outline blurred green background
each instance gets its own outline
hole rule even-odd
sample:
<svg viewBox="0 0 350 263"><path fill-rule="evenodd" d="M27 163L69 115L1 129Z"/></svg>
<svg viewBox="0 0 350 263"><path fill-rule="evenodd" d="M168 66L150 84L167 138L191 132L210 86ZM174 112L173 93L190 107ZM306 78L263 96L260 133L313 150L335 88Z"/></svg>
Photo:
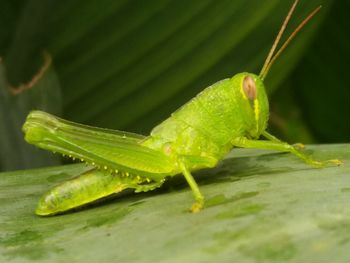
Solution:
<svg viewBox="0 0 350 263"><path fill-rule="evenodd" d="M35 148L24 143L21 127L28 112L33 109L41 109L81 123L147 134L153 127L181 105L209 85L217 81L243 71L258 73L276 34L293 1L227 0L105 0L47 1L33 0L1 0L0 8L0 170L11 170L43 166L60 163L58 157ZM284 39L309 12L319 5L323 6L320 12L292 43L273 67L266 79L266 87L270 97L271 115L269 130L288 142L321 143L346 142L350 140L349 107L350 90L346 79L350 55L350 31L347 14L350 9L350 1L308 0L299 4L285 35ZM44 65L43 54L50 54L52 61L49 67L37 81L31 81Z"/></svg>

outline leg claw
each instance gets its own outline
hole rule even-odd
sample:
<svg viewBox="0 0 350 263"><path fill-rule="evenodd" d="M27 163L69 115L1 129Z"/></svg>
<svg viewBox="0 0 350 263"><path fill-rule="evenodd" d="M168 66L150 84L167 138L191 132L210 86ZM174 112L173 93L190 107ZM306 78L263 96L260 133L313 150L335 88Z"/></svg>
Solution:
<svg viewBox="0 0 350 263"><path fill-rule="evenodd" d="M341 160L337 159L333 159L326 161L331 164L333 164L337 166L339 166L343 164L343 162Z"/></svg>
<svg viewBox="0 0 350 263"><path fill-rule="evenodd" d="M198 201L192 205L191 210L192 213L197 213L201 211L203 207L203 202L198 202Z"/></svg>
<svg viewBox="0 0 350 263"><path fill-rule="evenodd" d="M305 147L305 145L301 143L295 143L297 144L293 144L293 147L298 150L303 150Z"/></svg>
<svg viewBox="0 0 350 263"><path fill-rule="evenodd" d="M344 163L340 160L336 159L330 159L332 160L321 161L323 162L319 161L312 161L310 164L318 168L322 168L328 166L339 166L343 164Z"/></svg>

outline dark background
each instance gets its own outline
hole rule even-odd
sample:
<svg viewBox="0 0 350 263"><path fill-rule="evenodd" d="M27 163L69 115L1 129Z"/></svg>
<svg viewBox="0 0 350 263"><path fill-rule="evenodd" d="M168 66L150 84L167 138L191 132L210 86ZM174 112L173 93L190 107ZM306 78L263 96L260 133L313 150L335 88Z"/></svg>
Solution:
<svg viewBox="0 0 350 263"><path fill-rule="evenodd" d="M293 1L199 0L154 0L150 1L140 0L79 0L75 1L33 0L24 1L2 0L0 6L0 134L0 170L10 170L42 166L60 163L58 157L25 144L20 128L28 112L33 109L41 109L81 123L148 134L151 128L164 119L173 111L207 86L219 80L243 71L258 73L279 28ZM348 14L350 7L350 1L304 0L298 6L283 40L309 12L319 5L323 6L320 13L307 25L275 64L265 82L270 99L271 113L269 130L288 142L319 143L349 142L350 138L349 107L350 91L347 78L350 58L350 34ZM43 51L51 55L52 65L32 87L30 81L43 64Z"/></svg>

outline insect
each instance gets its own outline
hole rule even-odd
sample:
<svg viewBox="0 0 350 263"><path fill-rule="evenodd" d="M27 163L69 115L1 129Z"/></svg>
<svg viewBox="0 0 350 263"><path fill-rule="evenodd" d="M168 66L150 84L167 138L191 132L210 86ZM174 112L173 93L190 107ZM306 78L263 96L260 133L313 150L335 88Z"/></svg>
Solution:
<svg viewBox="0 0 350 263"><path fill-rule="evenodd" d="M300 151L301 144L291 145L281 141L266 131L269 112L268 100L263 82L271 67L282 52L304 25L320 10L319 6L305 18L276 53L276 48L297 4L296 0L289 11L267 57L259 75L248 73L239 73L230 78L219 81L205 89L195 97L176 111L167 119L154 128L148 137L136 134L87 126L67 121L41 111L33 111L29 114L23 127L26 141L41 148L66 155L90 164L95 168L55 187L41 197L35 213L42 216L57 214L89 203L129 188L137 192L145 192L160 187L167 177L182 173L192 190L195 200L190 211L197 212L203 208L204 198L191 173L196 170L215 167L220 160L234 147L269 149L292 153L306 163L316 167L322 167L328 164L342 164L339 160L316 161ZM258 140L263 136L265 140Z"/></svg>

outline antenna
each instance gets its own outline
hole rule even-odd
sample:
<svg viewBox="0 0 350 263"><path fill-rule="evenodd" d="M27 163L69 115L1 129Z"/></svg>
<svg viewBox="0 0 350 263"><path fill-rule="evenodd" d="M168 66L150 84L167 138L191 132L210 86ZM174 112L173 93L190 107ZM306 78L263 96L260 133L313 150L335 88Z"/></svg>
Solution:
<svg viewBox="0 0 350 263"><path fill-rule="evenodd" d="M275 51L278 44L292 15L299 0L295 0L286 17L274 42L266 59L259 75L259 77L263 80L276 60L285 49L292 40L297 34L311 19L321 8L321 6L318 7L307 16L297 27L291 34L278 51L277 51L274 56L274 51Z"/></svg>

